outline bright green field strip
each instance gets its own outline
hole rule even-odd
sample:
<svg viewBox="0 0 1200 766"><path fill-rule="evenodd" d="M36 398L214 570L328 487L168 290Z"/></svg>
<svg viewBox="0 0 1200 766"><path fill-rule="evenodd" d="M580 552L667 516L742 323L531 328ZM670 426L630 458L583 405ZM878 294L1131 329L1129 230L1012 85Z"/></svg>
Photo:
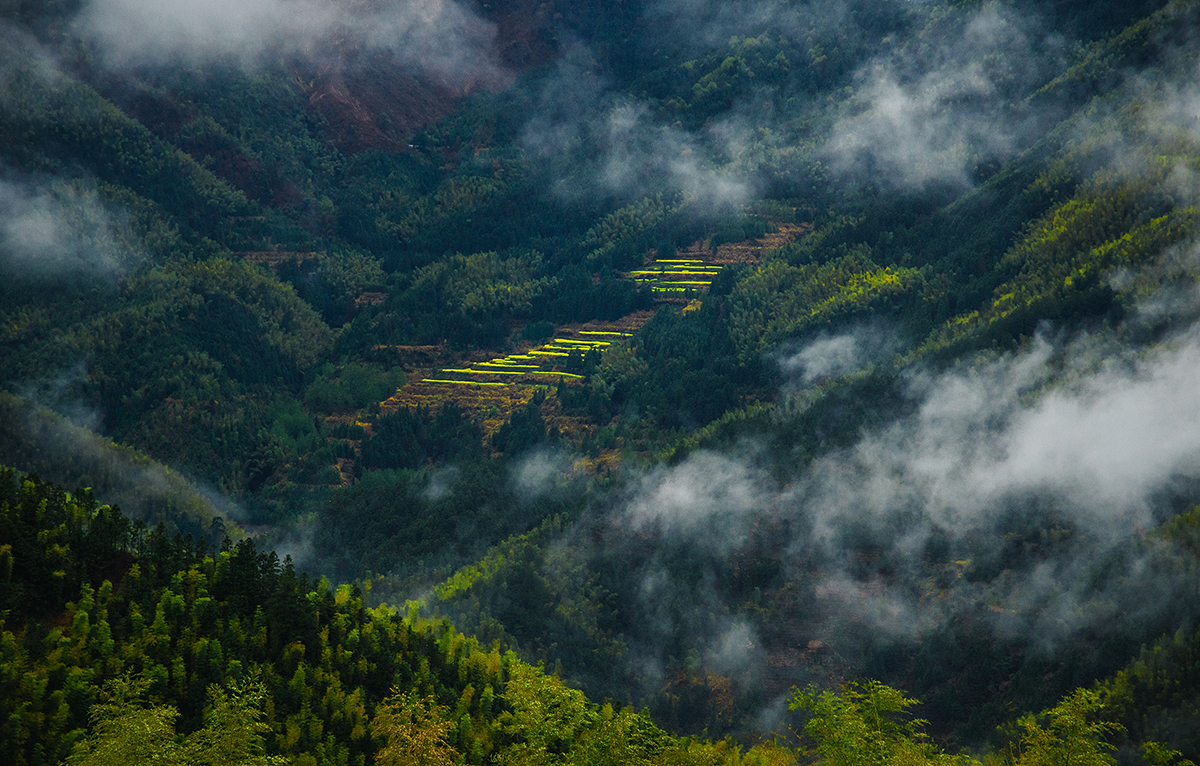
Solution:
<svg viewBox="0 0 1200 766"><path fill-rule="evenodd" d="M569 344L575 346L586 348L596 348L611 345L611 342L607 341L583 340L561 339L555 339L554 343Z"/></svg>
<svg viewBox="0 0 1200 766"><path fill-rule="evenodd" d="M530 352L532 355L545 356L560 356L565 357L570 355L566 352L552 351L532 351Z"/></svg>
<svg viewBox="0 0 1200 766"><path fill-rule="evenodd" d="M443 373L448 372L452 372L463 373L470 372L470 368L444 368L441 370Z"/></svg>
<svg viewBox="0 0 1200 766"><path fill-rule="evenodd" d="M522 376L530 373L527 371L511 371L489 370L470 369L465 372L472 374L503 375L513 375Z"/></svg>
<svg viewBox="0 0 1200 766"><path fill-rule="evenodd" d="M707 270L685 269L679 269L677 270L634 271L628 273L636 278L641 277L688 275L715 275L719 273L720 269Z"/></svg>
<svg viewBox="0 0 1200 766"><path fill-rule="evenodd" d="M505 386L509 385L508 383L496 382L467 381L461 380L439 379L422 379L422 383L452 384L459 385L486 386Z"/></svg>
<svg viewBox="0 0 1200 766"><path fill-rule="evenodd" d="M583 375L554 371L539 371L528 374L533 375L551 375L575 378L583 378Z"/></svg>
<svg viewBox="0 0 1200 766"><path fill-rule="evenodd" d="M523 364L509 363L501 361L499 362L492 361L488 362L477 363L474 367L488 367L519 368L538 369L541 365L531 364Z"/></svg>
<svg viewBox="0 0 1200 766"><path fill-rule="evenodd" d="M614 336L631 337L632 333L627 333L616 331L587 331L581 330L576 333L582 335L597 335Z"/></svg>
<svg viewBox="0 0 1200 766"><path fill-rule="evenodd" d="M703 263L703 259L656 259L656 263L680 264Z"/></svg>

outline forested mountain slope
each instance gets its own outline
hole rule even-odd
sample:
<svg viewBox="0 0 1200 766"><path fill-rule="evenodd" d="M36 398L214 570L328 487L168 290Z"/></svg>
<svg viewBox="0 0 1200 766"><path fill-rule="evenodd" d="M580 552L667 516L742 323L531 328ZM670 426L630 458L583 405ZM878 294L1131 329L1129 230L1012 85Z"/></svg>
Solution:
<svg viewBox="0 0 1200 766"><path fill-rule="evenodd" d="M762 742L744 753L731 743L673 737L630 708L597 706L553 676L460 634L446 621L433 624L418 619L414 602L406 618L387 608L367 609L358 588L315 583L247 541L215 551L130 521L114 508L98 505L86 491L76 494L7 469L0 473L0 528L3 532L4 622L0 624L1 747L13 764L218 763L373 763L788 764L811 754L785 741ZM842 762L867 747L887 761L934 763L950 759L907 713L916 701L872 681L833 692L797 691L789 707L810 712L804 731L825 761ZM1157 691L1142 680L1149 665L1171 673L1195 643L1180 640L1143 658L1106 691L1077 690L1039 718L1023 717L1008 744L1023 750L1013 763L1042 763L1044 758L1107 759L1104 734L1123 729L1118 723L1088 720L1106 705L1129 704ZM1148 762L1168 764L1179 755L1152 741L1145 749Z"/></svg>
<svg viewBox="0 0 1200 766"><path fill-rule="evenodd" d="M0 462L119 504L146 527L108 544L117 561L164 556L145 591L98 559L53 595L57 610L31 614L8 595L13 641L74 640L61 608L109 579L113 601L156 610L175 571L195 571L219 591L224 563L252 557L264 588L291 592L309 630L237 661L266 685L228 688L229 663L175 670L175 655L89 673L47 672L68 706L11 741L51 762L66 757L105 681L138 672L154 706L174 705L182 735L203 731L201 711L265 701L266 751L336 763L375 757L366 723L393 683L417 689L408 674L338 680L365 711L291 741L287 721L308 709L271 677L294 641L318 653L316 625L342 609L414 602L408 621L371 617L389 637L447 617L427 641L472 641L544 666L594 699L645 708L619 725L750 741L787 730L794 689L816 684L796 709L830 713L819 688L885 694L867 678L914 694L938 746L982 752L1012 741L1020 713L1049 709L1095 683L1125 760L1150 738L1195 759L1196 548L1200 431L1196 224L1200 166L1197 2L626 0L620 3L194 2L181 9L131 0L17 1L0 10ZM509 759L492 720L468 700L446 741L472 763ZM453 709L468 676L448 653L445 687L418 688ZM250 637L267 590L229 607ZM262 551L291 557L296 569L359 589L318 588ZM130 622L129 647L151 640Z"/></svg>

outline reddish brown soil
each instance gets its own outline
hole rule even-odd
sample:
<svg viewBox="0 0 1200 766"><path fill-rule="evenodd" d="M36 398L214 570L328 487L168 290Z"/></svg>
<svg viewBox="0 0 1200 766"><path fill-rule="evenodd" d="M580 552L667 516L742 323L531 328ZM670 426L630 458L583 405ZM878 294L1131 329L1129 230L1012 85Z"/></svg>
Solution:
<svg viewBox="0 0 1200 766"><path fill-rule="evenodd" d="M449 115L466 92L461 89L401 70L378 56L369 56L351 69L342 58L320 69L297 65L294 71L296 80L307 96L309 108L324 117L326 137L343 151L350 153L371 149L406 151L410 140L423 126Z"/></svg>
<svg viewBox="0 0 1200 766"><path fill-rule="evenodd" d="M338 40L293 65L295 80L308 97L309 107L324 117L326 136L344 152L353 153L369 149L408 151L409 143L421 128L450 114L462 98L483 89L499 91L510 86L518 73L542 64L557 55L558 45L551 28L554 15L553 3L536 0L516 0L492 11L489 19L496 27L490 59L498 63L493 72L452 74L419 71L419 67L399 65L383 53L365 53L351 40Z"/></svg>
<svg viewBox="0 0 1200 766"><path fill-rule="evenodd" d="M749 263L758 263L764 254L796 240L813 228L811 223L805 222L800 224L786 223L777 224L777 230L758 239L719 245L714 251L706 241L697 242L687 249L679 251L678 258L702 258L706 265L723 265Z"/></svg>

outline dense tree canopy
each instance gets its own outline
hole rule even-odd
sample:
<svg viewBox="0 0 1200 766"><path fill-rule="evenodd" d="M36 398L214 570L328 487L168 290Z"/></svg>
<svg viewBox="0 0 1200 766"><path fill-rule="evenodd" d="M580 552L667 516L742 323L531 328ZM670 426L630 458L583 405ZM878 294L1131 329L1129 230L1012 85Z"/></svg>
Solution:
<svg viewBox="0 0 1200 766"><path fill-rule="evenodd" d="M1200 4L1194 0L834 0L447 2L414 11L402 2L245 2L233 5L16 0L0 7L0 465L0 560L0 755L16 763L755 763L1167 764L1200 757L1196 624L1200 617L1196 269Z"/></svg>

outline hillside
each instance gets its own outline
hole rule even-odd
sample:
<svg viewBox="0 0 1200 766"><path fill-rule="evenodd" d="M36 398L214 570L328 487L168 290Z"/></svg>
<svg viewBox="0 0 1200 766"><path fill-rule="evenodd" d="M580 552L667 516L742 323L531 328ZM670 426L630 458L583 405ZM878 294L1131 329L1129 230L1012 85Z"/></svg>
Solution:
<svg viewBox="0 0 1200 766"><path fill-rule="evenodd" d="M1197 214L1200 143L1196 2L745 0L581 3L258 0L192 3L176 12L136 0L10 2L0 24L0 464L75 492L86 511L119 504L121 539L28 583L57 589L38 612L15 590L5 596L9 667L40 667L58 703L10 673L4 741L28 763L58 763L128 708L97 706L107 685L176 728L178 747L203 747L207 710L255 709L251 752L316 763L387 762L387 716L447 723L440 741L468 763L522 762L509 669L578 709L572 745L547 743L550 760L593 759L601 731L643 748L613 760L837 761L818 724L866 700L916 711L929 726L891 729L944 753L1022 761L1006 747L1035 731L1021 715L1083 704L1121 763L1165 762L1148 740L1195 760L1196 511L1200 497ZM176 632L153 666L71 644L82 608L94 622L105 580L128 656L148 653L156 609ZM362 663L407 665L373 677L349 659L367 626L384 639ZM198 578L221 606L209 624L174 578ZM238 671L195 648L239 635ZM221 568L253 559L252 587ZM814 720L807 746L786 739Z"/></svg>

